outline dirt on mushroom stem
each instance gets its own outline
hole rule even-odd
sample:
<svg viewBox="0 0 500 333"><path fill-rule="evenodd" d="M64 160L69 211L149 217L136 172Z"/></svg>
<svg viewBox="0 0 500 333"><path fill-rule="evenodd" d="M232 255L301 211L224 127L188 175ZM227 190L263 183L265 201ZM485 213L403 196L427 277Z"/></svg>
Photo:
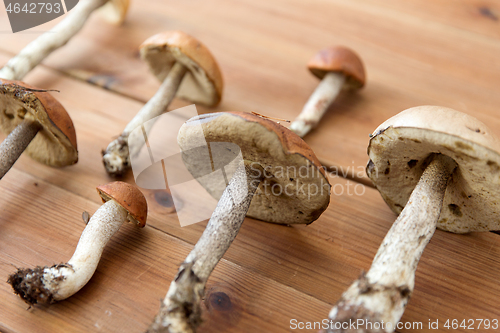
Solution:
<svg viewBox="0 0 500 333"><path fill-rule="evenodd" d="M172 283L162 304L159 311L149 329L149 333L167 332L172 333L178 333L195 332L197 327L201 324L201 304L206 283L211 273L229 247L236 236L243 222L253 197L260 183L263 179L264 170L259 170L255 165L249 166L245 165L238 168L234 174L229 184L224 191L202 235L180 268L176 277Z"/></svg>
<svg viewBox="0 0 500 333"><path fill-rule="evenodd" d="M446 155L436 154L426 168L410 197L407 204L385 237L374 259L370 270L351 285L331 311L329 317L334 323L356 322L359 318L372 323L379 323L383 321L386 325L383 330L375 330L365 327L357 327L352 332L362 332L368 333L381 332L393 332L405 309L414 288L415 274L419 260L426 246L434 234L441 211L443 199L446 191L448 181L456 167L455 161ZM347 330L331 328L327 333L351 332ZM387 323L391 324L390 328Z"/></svg>
<svg viewBox="0 0 500 333"><path fill-rule="evenodd" d="M131 166L130 157L138 153L142 147L144 140L140 140L139 137L131 135L133 130L165 112L173 99L188 69L178 61L171 69L169 73L153 97L146 103L132 120L128 124L120 136L111 142L106 149L102 151L103 163L108 174L113 177L118 178L124 176ZM148 126L153 126L149 122Z"/></svg>
<svg viewBox="0 0 500 333"><path fill-rule="evenodd" d="M41 130L41 126L38 122L28 119L24 119L3 141L0 145L0 180L8 172L36 135Z"/></svg>

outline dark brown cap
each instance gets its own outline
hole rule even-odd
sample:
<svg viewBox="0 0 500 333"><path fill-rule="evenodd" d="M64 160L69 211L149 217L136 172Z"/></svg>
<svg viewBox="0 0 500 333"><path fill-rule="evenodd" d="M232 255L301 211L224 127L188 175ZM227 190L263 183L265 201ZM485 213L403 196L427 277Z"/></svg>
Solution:
<svg viewBox="0 0 500 333"><path fill-rule="evenodd" d="M129 220L136 223L138 227L143 227L146 225L147 215L147 202L143 194L136 186L121 181L117 181L102 185L96 188L104 203L112 199L125 209L129 214Z"/></svg>
<svg viewBox="0 0 500 333"><path fill-rule="evenodd" d="M62 105L50 94L20 81L13 81L0 79L0 101L3 105L4 111L0 113L0 128L4 133L8 134L27 117L39 123L42 127L25 151L32 158L42 163L52 166L60 167L73 164L78 161L77 143L75 129L72 120Z"/></svg>
<svg viewBox="0 0 500 333"><path fill-rule="evenodd" d="M348 48L341 46L334 46L321 50L309 61L307 65L312 74L321 79L329 72L339 72L346 76L346 86L353 89L362 88L365 83L365 72L363 64L359 56L355 52Z"/></svg>

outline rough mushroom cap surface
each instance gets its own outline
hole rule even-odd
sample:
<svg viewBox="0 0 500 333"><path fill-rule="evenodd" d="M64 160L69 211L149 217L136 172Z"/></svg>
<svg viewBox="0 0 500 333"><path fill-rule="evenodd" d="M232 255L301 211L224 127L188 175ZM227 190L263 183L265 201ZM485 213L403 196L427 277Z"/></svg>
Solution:
<svg viewBox="0 0 500 333"><path fill-rule="evenodd" d="M110 200L114 200L116 202L128 212L128 220L140 227L145 227L147 216L147 202L143 194L137 187L121 181L114 182L99 186L96 188L104 203Z"/></svg>
<svg viewBox="0 0 500 333"><path fill-rule="evenodd" d="M328 206L330 199L330 185L323 169L315 154L305 142L293 132L274 122L255 115L241 112L225 112L219 113L205 114L191 119L180 128L178 136L178 142L183 152L193 148L192 140L201 125L207 143L218 142L229 142L235 144L241 149L243 159L246 164L258 163L265 171L264 178L261 182L251 203L247 216L266 221L283 224L310 223L317 219ZM198 171L203 169L198 163L199 159L194 158L189 160L184 159L185 164L194 177L199 181ZM220 198L225 186L213 187L200 182L214 198ZM271 191L274 185L275 192Z"/></svg>
<svg viewBox="0 0 500 333"><path fill-rule="evenodd" d="M99 11L109 23L120 24L124 21L129 8L130 0L109 0L106 4L99 9Z"/></svg>
<svg viewBox="0 0 500 333"><path fill-rule="evenodd" d="M500 142L483 123L468 115L448 108L433 106L422 106L406 110L386 121L375 130L369 144L368 151L370 159L367 168L367 173L391 209L398 214L402 211L433 154L443 154L453 159L458 165L449 180L437 228L456 233L464 233L474 231L500 230L499 200L500 196Z"/></svg>
<svg viewBox="0 0 500 333"><path fill-rule="evenodd" d="M312 74L321 79L329 72L333 72L342 73L347 78L344 87L350 89L355 89L362 88L365 83L365 71L364 66L359 56L353 50L340 46L334 46L321 50L311 58L307 65Z"/></svg>
<svg viewBox="0 0 500 333"><path fill-rule="evenodd" d="M52 166L60 167L73 164L78 161L77 143L75 129L72 121L65 109L56 99L46 92L36 91L41 89L35 88L20 81L13 81L0 79L0 101L2 108L0 115L0 128L5 134L9 134L15 128L25 119L27 119L38 122L42 128L24 151L32 158L42 163Z"/></svg>
<svg viewBox="0 0 500 333"><path fill-rule="evenodd" d="M209 106L215 106L220 102L223 88L223 81L221 72L215 59L208 49L203 44L193 37L180 31L168 31L153 36L149 38L141 45L140 50L141 56L148 64L151 70L160 81L164 80L173 65L177 61L186 67L188 71L183 79L177 92L176 96L196 103L200 103Z"/></svg>

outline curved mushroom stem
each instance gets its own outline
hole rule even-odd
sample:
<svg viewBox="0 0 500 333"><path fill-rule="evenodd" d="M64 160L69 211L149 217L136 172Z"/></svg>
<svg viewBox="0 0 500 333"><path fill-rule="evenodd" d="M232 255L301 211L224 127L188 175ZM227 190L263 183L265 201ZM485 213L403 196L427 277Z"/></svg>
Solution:
<svg viewBox="0 0 500 333"><path fill-rule="evenodd" d="M35 67L53 51L64 45L81 29L88 18L93 11L107 3L109 0L88 0L84 1L80 1L76 7L71 11L67 15L62 21L49 31L45 33L30 43L18 54L9 60L7 64L0 70L0 78L12 80L20 80Z"/></svg>
<svg viewBox="0 0 500 333"><path fill-rule="evenodd" d="M435 155L433 159L424 172L409 199L407 204L384 239L375 257L370 270L351 285L328 315L332 321L329 332L358 332L383 333L393 332L404 311L414 288L415 274L419 260L426 246L435 232L448 182L456 164L452 159L444 155ZM352 323L356 323L356 328L350 330Z"/></svg>
<svg viewBox="0 0 500 333"><path fill-rule="evenodd" d="M345 80L345 76L341 73L333 72L329 72L323 78L303 108L303 109L299 115L292 123L290 127L291 130L301 137L303 137L313 128L317 125L328 108L338 95L344 84Z"/></svg>
<svg viewBox="0 0 500 333"><path fill-rule="evenodd" d="M130 167L130 156L139 152L142 147L143 140L139 140L135 137L129 137L130 133L137 127L142 125L146 122L162 114L167 108L173 99L187 71L186 67L177 61L172 67L169 73L154 96L144 105L138 113L129 123L119 137L110 143L106 149L102 152L103 160L106 170L111 176L118 177L122 176Z"/></svg>
<svg viewBox="0 0 500 333"><path fill-rule="evenodd" d="M166 296L162 303L159 312L147 332L157 332L182 333L195 332L197 327L201 324L201 302L208 277L229 247L236 236L243 222L255 192L262 179L263 172L248 166L238 168L222 195L202 235L193 249L182 264L175 279L171 284Z"/></svg>
<svg viewBox="0 0 500 333"><path fill-rule="evenodd" d="M4 140L0 145L0 180L7 173L27 147L42 127L38 122L27 119L24 119Z"/></svg>
<svg viewBox="0 0 500 333"><path fill-rule="evenodd" d="M15 293L19 295L25 302L31 305L38 303L53 303L68 298L77 292L90 280L96 269L105 245L122 224L127 221L128 212L113 200L109 200L100 207L92 217L83 232L73 256L67 263L46 267L39 266L34 269L20 269L15 273L9 276L8 282L13 288Z"/></svg>

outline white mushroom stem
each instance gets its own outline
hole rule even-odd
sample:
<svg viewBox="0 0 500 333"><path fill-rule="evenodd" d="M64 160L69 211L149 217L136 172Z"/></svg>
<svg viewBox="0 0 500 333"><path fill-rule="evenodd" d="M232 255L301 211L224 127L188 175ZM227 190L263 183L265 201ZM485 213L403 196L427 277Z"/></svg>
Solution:
<svg viewBox="0 0 500 333"><path fill-rule="evenodd" d="M187 71L186 67L177 61L172 67L169 73L154 96L149 100L132 120L128 124L120 136L109 144L105 151L103 151L103 162L108 173L113 176L118 177L123 175L130 167L130 156L139 152L142 147L143 140L139 140L140 137L129 136L134 129L148 121L162 114L167 108L173 99Z"/></svg>
<svg viewBox="0 0 500 333"><path fill-rule="evenodd" d="M393 332L403 313L414 288L415 274L419 260L426 246L435 232L448 182L456 164L452 159L444 155L436 155L424 172L412 193L405 207L386 236L374 259L370 270L351 285L331 311L329 317L333 321L328 332L352 332L341 327L351 327L349 323L362 323L367 325L357 325L353 331L358 333L365 332Z"/></svg>
<svg viewBox="0 0 500 333"><path fill-rule="evenodd" d="M85 0L78 3L59 24L30 43L17 55L9 60L7 64L0 70L0 78L12 80L20 80L35 67L53 51L64 45L81 29L91 13L96 9L106 4L109 0Z"/></svg>
<svg viewBox="0 0 500 333"><path fill-rule="evenodd" d="M123 223L127 221L128 212L113 200L109 200L100 207L92 217L83 232L73 256L67 263L55 265L51 267L38 267L34 269L20 269L9 277L8 281L19 296L29 304L44 303L53 303L68 298L77 292L88 282L95 272L103 250L106 244Z"/></svg>
<svg viewBox="0 0 500 333"><path fill-rule="evenodd" d="M171 284L166 296L161 305L159 312L147 332L158 332L181 333L195 332L201 321L201 302L207 280L213 270L235 238L243 222L255 192L262 179L261 174L252 167L239 167L222 195L202 235L180 268L175 279Z"/></svg>
<svg viewBox="0 0 500 333"><path fill-rule="evenodd" d="M299 115L292 123L290 129L302 138L313 128L317 125L329 107L338 95L343 86L345 81L345 77L342 73L332 72L328 72L321 81L303 108L303 109Z"/></svg>
<svg viewBox="0 0 500 333"><path fill-rule="evenodd" d="M41 125L37 122L28 119L24 119L4 140L0 145L0 180L7 173L27 147L39 131L41 129Z"/></svg>

